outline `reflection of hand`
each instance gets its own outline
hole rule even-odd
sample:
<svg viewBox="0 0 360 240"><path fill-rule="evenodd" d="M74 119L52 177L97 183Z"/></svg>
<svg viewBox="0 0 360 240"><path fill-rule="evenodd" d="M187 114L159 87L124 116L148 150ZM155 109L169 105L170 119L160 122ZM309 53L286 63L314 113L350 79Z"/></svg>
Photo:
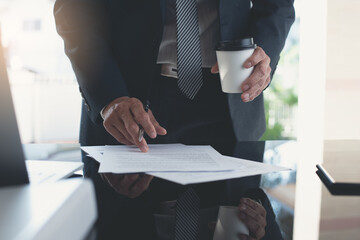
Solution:
<svg viewBox="0 0 360 240"><path fill-rule="evenodd" d="M267 55L261 47L257 47L252 55L245 62L243 66L245 68L249 68L254 67L252 74L242 83L241 88L243 92L241 97L244 102L248 102L253 100L260 95L263 90L269 85L270 81L270 72L271 74L270 59L268 55ZM219 71L217 62L211 69L211 73L218 73Z"/></svg>
<svg viewBox="0 0 360 240"><path fill-rule="evenodd" d="M239 234L239 239L246 240L258 240L265 236L265 228L267 223L266 220L266 211L262 205L248 198L242 198L241 200L240 198L240 203L238 206L240 210L239 217L242 222L248 227L250 234L250 236L245 235L243 234Z"/></svg>
<svg viewBox="0 0 360 240"><path fill-rule="evenodd" d="M135 198L141 195L149 186L149 185L153 178L154 177L150 175L130 174L120 174L106 173L102 173L101 176L105 182L111 186L116 192L130 198Z"/></svg>
<svg viewBox="0 0 360 240"><path fill-rule="evenodd" d="M140 143L138 140L139 128L139 124L143 127L148 136L152 138L156 138L157 134L162 135L166 135L166 130L158 123L153 115L151 110L146 112L141 101L135 98L121 97L116 99L106 106L103 112L104 120L103 124L106 130L119 142L123 144L131 145L135 144L139 147L141 151L146 152L148 148L146 141L143 137Z"/></svg>

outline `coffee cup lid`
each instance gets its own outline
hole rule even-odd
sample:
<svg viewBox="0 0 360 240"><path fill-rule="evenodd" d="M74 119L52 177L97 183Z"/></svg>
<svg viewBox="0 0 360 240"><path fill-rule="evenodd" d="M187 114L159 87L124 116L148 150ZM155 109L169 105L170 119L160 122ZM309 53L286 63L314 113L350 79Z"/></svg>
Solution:
<svg viewBox="0 0 360 240"><path fill-rule="evenodd" d="M220 41L216 47L215 50L218 51L234 51L248 49L252 49L256 48L256 44L254 43L253 38L249 37L251 38L245 38L237 40L225 41Z"/></svg>

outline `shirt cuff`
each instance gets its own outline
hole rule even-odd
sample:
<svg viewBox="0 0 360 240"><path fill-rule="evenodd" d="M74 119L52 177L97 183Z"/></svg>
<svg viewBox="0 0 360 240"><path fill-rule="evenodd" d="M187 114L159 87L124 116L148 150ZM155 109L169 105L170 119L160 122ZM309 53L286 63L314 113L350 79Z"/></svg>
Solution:
<svg viewBox="0 0 360 240"><path fill-rule="evenodd" d="M105 118L104 113L103 113L105 109L107 106L107 105L101 109L100 114L103 120L105 120Z"/></svg>

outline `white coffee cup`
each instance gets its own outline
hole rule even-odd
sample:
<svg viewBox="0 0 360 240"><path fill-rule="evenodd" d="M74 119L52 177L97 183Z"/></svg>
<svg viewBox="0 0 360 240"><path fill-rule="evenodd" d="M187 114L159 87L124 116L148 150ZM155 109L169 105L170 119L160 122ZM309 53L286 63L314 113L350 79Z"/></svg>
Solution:
<svg viewBox="0 0 360 240"><path fill-rule="evenodd" d="M238 215L240 211L238 207L230 206L220 206L217 221L213 238L213 240L235 240L239 239L238 236L239 233L246 234L244 235L249 235L249 230L245 225L239 218Z"/></svg>
<svg viewBox="0 0 360 240"><path fill-rule="evenodd" d="M221 81L222 91L226 93L242 93L241 85L251 74L253 70L253 67L249 68L243 68L244 63L253 53L256 47L254 43L252 38L244 38L244 39L233 41L221 41L216 48L216 52L219 69L220 77Z"/></svg>

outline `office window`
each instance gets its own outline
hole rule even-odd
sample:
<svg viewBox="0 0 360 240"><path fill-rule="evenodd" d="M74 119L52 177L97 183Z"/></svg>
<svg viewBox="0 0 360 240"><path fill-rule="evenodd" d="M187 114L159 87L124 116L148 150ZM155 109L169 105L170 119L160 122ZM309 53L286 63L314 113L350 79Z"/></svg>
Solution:
<svg viewBox="0 0 360 240"><path fill-rule="evenodd" d="M81 98L78 89L77 83L69 61L64 52L63 41L56 32L53 14L53 6L55 1L45 0L14 0L1 2L0 9L1 38L6 52L8 71L21 138L24 143L73 142L77 142L79 129L80 119Z"/></svg>

